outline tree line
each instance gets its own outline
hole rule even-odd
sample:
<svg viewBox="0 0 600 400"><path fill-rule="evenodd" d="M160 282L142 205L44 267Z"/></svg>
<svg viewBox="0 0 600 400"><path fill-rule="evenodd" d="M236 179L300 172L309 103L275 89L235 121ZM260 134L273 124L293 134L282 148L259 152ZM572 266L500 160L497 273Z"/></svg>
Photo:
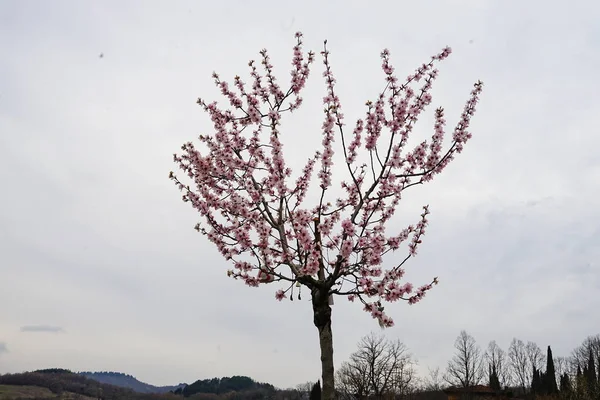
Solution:
<svg viewBox="0 0 600 400"><path fill-rule="evenodd" d="M64 369L48 369L29 372L0 375L0 384L5 385L30 386L35 386L49 389L56 396L52 398L59 398L65 393L71 393L100 400L119 400L123 399L140 400L159 400L164 398L163 395L145 394L139 394L130 389L101 383Z"/></svg>
<svg viewBox="0 0 600 400"><path fill-rule="evenodd" d="M416 373L417 361L409 352L407 347L399 340L390 340L381 335L371 334L361 339L357 350L340 367L337 372L336 388L341 398L348 399L423 398L424 393L434 394L449 387L468 389L481 385L488 386L491 390L509 397L575 400L600 400L600 335L589 336L567 356L554 356L550 344L545 352L534 342L513 338L507 350L503 349L494 341L489 342L485 350L480 347L472 336L462 330L454 343L455 351L444 370L430 368L428 376L419 377Z"/></svg>

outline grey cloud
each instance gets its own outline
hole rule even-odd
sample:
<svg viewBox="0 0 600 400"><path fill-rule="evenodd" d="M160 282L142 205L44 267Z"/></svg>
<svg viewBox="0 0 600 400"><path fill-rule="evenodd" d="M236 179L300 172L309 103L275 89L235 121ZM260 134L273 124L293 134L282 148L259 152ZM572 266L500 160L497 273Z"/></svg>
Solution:
<svg viewBox="0 0 600 400"><path fill-rule="evenodd" d="M9 351L7 346L5 342L0 342L0 354L4 353L8 353L8 351Z"/></svg>
<svg viewBox="0 0 600 400"><path fill-rule="evenodd" d="M20 329L21 332L38 332L59 333L63 333L66 331L61 327L57 326L43 325L28 325L26 326L22 326Z"/></svg>

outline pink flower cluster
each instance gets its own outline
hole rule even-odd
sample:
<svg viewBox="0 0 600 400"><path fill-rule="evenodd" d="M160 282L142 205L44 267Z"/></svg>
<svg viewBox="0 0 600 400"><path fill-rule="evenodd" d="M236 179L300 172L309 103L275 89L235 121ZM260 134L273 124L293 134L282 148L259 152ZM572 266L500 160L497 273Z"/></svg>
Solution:
<svg viewBox="0 0 600 400"><path fill-rule="evenodd" d="M446 48L400 83L390 62L390 51L384 50L381 55L385 86L374 102L368 100L365 118L358 119L350 136L345 131L344 118L326 43L322 52L326 93L323 99L322 149L315 152L295 179L286 163L280 129L283 113L295 111L302 103L301 93L309 76L315 53L303 53L302 33L297 32L292 61L291 78L288 89L284 90L276 79L267 50L261 50L262 73L254 61L249 61L251 85L246 85L238 75L231 86L214 73L212 77L231 108L225 109L201 99L197 102L210 116L214 129L213 135L201 135L199 139L205 149L204 155L190 142L182 146L183 155L174 154L174 160L191 181L184 184L172 171L169 176L183 193L183 199L198 211L204 221L196 226L234 266L227 274L252 286L275 282L287 283L287 288L277 290L275 299L294 298L294 288L302 285L327 289L330 295L346 295L351 302L358 299L382 327L393 326L393 320L384 313L383 301L391 302L402 300L415 305L437 282L437 278L415 290L411 283L402 283L404 263L417 253L428 224L429 207L425 206L417 223L392 234L386 232L405 189L429 181L443 170L471 137L468 128L483 86L480 81L475 84L448 146L444 146L445 115L442 107L435 110L435 123L431 140L421 142L411 149L406 149L406 144L420 115L432 101L430 90L438 74L435 64L450 56L451 50ZM332 177L335 137L340 140L349 179L339 183L345 196L327 201L326 191L333 186ZM305 207L304 203L317 161L320 165L316 178L321 191L320 201L312 207ZM399 262L384 268L384 256L400 249L405 242L408 252Z"/></svg>

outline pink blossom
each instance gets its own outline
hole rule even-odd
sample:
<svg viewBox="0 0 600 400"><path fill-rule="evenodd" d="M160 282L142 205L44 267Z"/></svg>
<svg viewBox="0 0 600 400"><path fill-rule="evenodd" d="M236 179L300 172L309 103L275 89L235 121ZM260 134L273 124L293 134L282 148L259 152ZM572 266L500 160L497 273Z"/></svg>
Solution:
<svg viewBox="0 0 600 400"><path fill-rule="evenodd" d="M282 289L278 289L275 295L275 298L280 301L287 297L285 293Z"/></svg>
<svg viewBox="0 0 600 400"><path fill-rule="evenodd" d="M437 65L451 54L451 48L445 48L413 71L405 80L399 79L392 64L390 51L385 49L380 53L383 89L374 99L367 101L364 115L347 130L328 48L325 43L322 53L324 87L320 146L306 161L301 171L292 171L286 160L285 136L286 116L304 104L301 96L314 63L315 53L303 51L303 33L297 32L292 50L291 67L285 89L277 79L267 49L260 50L260 61L249 61L249 81L236 76L230 84L214 72L213 80L224 99L227 110L216 102L196 101L212 122L213 133L199 136L200 148L188 141L173 158L185 177L180 180L172 171L168 176L182 193L182 199L198 212L201 220L194 228L212 242L226 261L233 264L227 275L252 287L268 284L289 285L276 291L275 298L281 301L296 283L311 288L326 286L330 295L344 295L351 301L359 300L369 314L383 327L393 326L394 322L385 312L382 302L407 301L410 305L421 301L437 282L437 278L415 290L411 282L403 282L405 262L418 252L426 233L429 211L428 205L411 226L398 227L392 221L406 189L432 180L446 168L472 137L470 126L483 86L481 82L475 83L452 134L445 135L446 117L444 108L436 108L430 140L412 140L415 124L433 100L432 87L439 74ZM313 180L318 180L316 203L306 205ZM346 174L341 182L334 182L333 170ZM341 188L342 197L337 198L328 190L334 186ZM343 165L333 165L337 150ZM417 144L409 149L408 142ZM385 257L394 252L394 258Z"/></svg>

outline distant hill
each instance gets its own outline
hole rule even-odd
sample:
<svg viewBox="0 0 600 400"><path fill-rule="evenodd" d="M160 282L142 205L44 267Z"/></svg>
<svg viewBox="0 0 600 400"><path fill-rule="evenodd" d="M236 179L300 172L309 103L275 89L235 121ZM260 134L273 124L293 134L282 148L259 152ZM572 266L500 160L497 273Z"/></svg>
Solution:
<svg viewBox="0 0 600 400"><path fill-rule="evenodd" d="M174 400L179 397L171 393L157 394L137 393L131 389L103 383L87 378L83 375L60 369L48 369L30 372L0 375L0 387L4 392L0 398L5 399L29 398L34 399L83 399L87 398L109 400Z"/></svg>
<svg viewBox="0 0 600 400"><path fill-rule="evenodd" d="M93 399L108 400L182 400L186 398L198 400L204 399L217 400L249 400L270 398L274 400L299 400L303 397L301 392L294 390L278 390L271 384L258 382L246 376L237 376L199 380L189 385L183 384L172 386L157 387L139 381L132 376L121 373L111 372L85 372L75 373L65 369L54 368L29 372L0 375L0 399L65 400L89 400Z"/></svg>
<svg viewBox="0 0 600 400"><path fill-rule="evenodd" d="M117 372L80 372L79 374L89 379L91 379L101 383L127 388L139 393L166 393L174 391L187 385L183 383L172 386L156 386L142 382L130 375Z"/></svg>
<svg viewBox="0 0 600 400"><path fill-rule="evenodd" d="M233 392L238 392L259 391L262 393L272 393L276 390L274 386L270 384L257 382L246 376L237 376L199 380L189 385L183 383L173 386L156 386L139 381L133 376L117 372L80 372L79 374L95 381L124 388L130 389L138 393L167 393L171 392L186 397L201 393L218 395Z"/></svg>
<svg viewBox="0 0 600 400"><path fill-rule="evenodd" d="M186 397L201 393L206 394L222 395L232 392L254 392L265 395L272 394L277 391L274 386L270 384L257 382L246 376L234 376L230 377L216 378L200 380L188 385L174 391L175 394L180 394Z"/></svg>

